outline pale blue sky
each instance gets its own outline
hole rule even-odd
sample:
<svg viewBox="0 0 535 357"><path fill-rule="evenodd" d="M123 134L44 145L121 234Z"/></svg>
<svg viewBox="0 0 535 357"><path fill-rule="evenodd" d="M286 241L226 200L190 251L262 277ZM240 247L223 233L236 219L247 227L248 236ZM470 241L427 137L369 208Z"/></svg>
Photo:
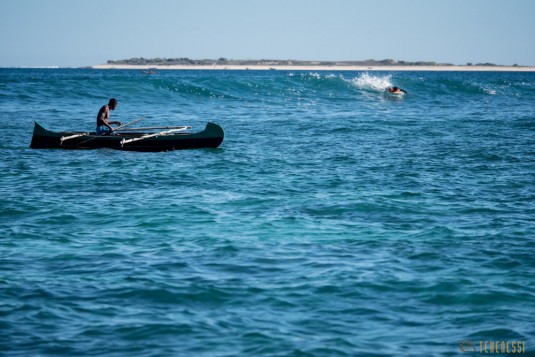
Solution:
<svg viewBox="0 0 535 357"><path fill-rule="evenodd" d="M380 59L388 58L411 61L421 60L459 64L486 62L507 65L535 65L535 0L149 0L0 0L0 67L13 66L84 66L104 63L110 59L168 57L254 59L349 60Z"/></svg>

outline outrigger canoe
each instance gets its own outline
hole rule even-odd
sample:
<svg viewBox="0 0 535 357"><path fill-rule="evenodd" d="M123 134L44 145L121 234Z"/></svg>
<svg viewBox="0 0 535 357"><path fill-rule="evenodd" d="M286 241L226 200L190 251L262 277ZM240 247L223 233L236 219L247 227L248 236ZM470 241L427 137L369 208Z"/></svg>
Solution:
<svg viewBox="0 0 535 357"><path fill-rule="evenodd" d="M30 147L37 149L48 148L71 149L89 149L106 148L129 151L141 151L148 152L167 151L185 149L210 148L216 148L222 143L224 136L224 131L218 124L208 123L202 132L189 132L190 126L172 127L155 127L120 129L110 134L98 135L94 132L56 132L46 129L36 121Z"/></svg>

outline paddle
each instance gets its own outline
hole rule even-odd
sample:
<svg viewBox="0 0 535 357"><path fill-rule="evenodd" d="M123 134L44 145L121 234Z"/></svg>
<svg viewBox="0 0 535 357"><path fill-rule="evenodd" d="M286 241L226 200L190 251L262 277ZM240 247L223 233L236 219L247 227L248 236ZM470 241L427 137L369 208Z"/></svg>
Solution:
<svg viewBox="0 0 535 357"><path fill-rule="evenodd" d="M121 125L114 129L114 131L118 129L120 129L145 119L145 117L142 117L126 124ZM79 146L92 140L98 137L111 133L112 132L105 132L91 138L84 141L76 145Z"/></svg>
<svg viewBox="0 0 535 357"><path fill-rule="evenodd" d="M144 117L142 117L126 124L121 125L114 129L114 131L118 130L135 123L140 121L146 118Z"/></svg>

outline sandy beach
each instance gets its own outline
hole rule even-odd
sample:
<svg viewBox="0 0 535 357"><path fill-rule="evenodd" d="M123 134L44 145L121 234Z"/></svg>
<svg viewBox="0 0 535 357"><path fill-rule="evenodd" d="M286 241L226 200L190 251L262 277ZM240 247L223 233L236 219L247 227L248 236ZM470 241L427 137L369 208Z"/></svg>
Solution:
<svg viewBox="0 0 535 357"><path fill-rule="evenodd" d="M140 70L146 71L155 70L272 70L295 71L480 71L503 72L535 72L535 67L531 66L449 66L376 66L372 67L366 66L344 66L340 65L326 66L319 65L315 66L281 65L179 65L127 65L105 64L91 66L91 68L98 69L117 69Z"/></svg>

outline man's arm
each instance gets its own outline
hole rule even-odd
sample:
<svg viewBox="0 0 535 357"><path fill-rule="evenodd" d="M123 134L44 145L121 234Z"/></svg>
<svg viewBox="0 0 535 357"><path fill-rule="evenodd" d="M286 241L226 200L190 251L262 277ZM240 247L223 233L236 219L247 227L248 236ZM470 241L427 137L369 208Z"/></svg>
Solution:
<svg viewBox="0 0 535 357"><path fill-rule="evenodd" d="M109 114L109 109L107 106L105 109L100 115L99 121L104 125L110 129L110 131L112 131L114 130L109 121L108 122Z"/></svg>

